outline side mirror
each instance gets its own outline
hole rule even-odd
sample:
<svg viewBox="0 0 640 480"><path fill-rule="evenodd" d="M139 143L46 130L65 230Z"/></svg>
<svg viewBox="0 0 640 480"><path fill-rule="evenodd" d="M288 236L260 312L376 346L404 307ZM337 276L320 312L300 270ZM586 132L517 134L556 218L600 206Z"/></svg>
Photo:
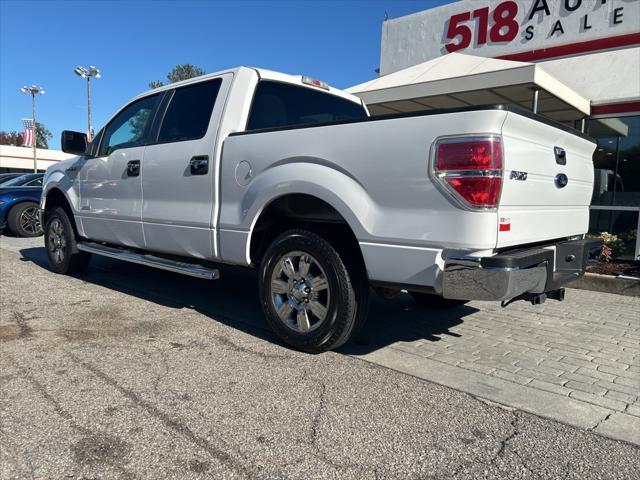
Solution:
<svg viewBox="0 0 640 480"><path fill-rule="evenodd" d="M78 132L70 131L62 131L61 140L61 147L63 152L78 155L84 155L87 153L87 149L88 143L86 134Z"/></svg>

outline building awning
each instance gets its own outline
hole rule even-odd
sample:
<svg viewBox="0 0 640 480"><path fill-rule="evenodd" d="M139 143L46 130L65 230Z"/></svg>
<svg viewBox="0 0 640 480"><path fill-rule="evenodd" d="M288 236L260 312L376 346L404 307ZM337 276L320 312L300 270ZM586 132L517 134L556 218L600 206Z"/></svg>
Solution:
<svg viewBox="0 0 640 480"><path fill-rule="evenodd" d="M489 104L514 104L533 110L555 120L566 122L582 119L590 114L590 101L573 90L546 72L538 64L471 56L458 53L451 53L437 58L352 87L346 90L364 100L373 115L441 108L450 108ZM533 101L537 95L536 109Z"/></svg>

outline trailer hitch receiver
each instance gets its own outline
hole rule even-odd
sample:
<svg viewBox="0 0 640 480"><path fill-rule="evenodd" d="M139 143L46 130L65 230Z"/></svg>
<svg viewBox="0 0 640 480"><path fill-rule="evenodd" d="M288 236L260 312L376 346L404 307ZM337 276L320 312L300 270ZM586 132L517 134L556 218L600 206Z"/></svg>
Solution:
<svg viewBox="0 0 640 480"><path fill-rule="evenodd" d="M544 303L548 299L560 301L563 301L565 297L565 288L559 288L559 289L537 294L529 293L524 293L513 298L507 301L502 301L501 304L502 308L504 308L510 304L516 301L520 300L524 300L528 301L533 305L539 305Z"/></svg>

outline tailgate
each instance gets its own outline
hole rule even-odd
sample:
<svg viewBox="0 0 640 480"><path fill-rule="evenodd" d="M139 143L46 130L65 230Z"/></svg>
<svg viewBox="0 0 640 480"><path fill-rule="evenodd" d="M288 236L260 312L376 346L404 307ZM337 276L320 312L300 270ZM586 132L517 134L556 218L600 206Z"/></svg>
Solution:
<svg viewBox="0 0 640 480"><path fill-rule="evenodd" d="M499 224L497 247L525 244L587 233L589 221L589 207L592 195L594 174L592 156L596 146L593 141L574 133L510 111L506 117L502 131L504 150L504 181L498 210ZM562 149L557 156L554 149Z"/></svg>

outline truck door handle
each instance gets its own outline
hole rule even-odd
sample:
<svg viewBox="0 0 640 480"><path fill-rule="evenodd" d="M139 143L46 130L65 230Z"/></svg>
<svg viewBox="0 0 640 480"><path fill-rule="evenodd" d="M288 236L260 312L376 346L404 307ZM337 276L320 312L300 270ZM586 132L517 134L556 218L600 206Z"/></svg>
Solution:
<svg viewBox="0 0 640 480"><path fill-rule="evenodd" d="M127 167L126 171L127 175L128 176L132 177L139 176L140 172L140 160L132 160L127 163Z"/></svg>
<svg viewBox="0 0 640 480"><path fill-rule="evenodd" d="M195 156L191 158L190 163L190 171L192 175L203 175L208 173L209 158L206 154L202 156Z"/></svg>

